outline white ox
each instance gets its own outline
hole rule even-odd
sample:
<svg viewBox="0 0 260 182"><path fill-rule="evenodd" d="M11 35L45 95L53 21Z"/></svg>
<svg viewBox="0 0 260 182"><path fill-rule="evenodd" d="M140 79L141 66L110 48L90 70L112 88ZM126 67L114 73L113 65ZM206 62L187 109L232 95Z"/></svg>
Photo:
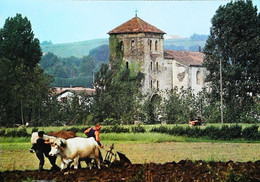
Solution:
<svg viewBox="0 0 260 182"><path fill-rule="evenodd" d="M63 170L65 166L65 164L70 164L73 160L74 164L74 169L78 168L79 157L81 159L86 159L90 158L95 160L98 167L100 170L100 159L99 146L98 144L93 137L89 138L75 137L76 138L71 138L66 140L61 138L57 138L52 145L51 151L49 153L50 157L51 156L57 155L61 157L61 161L62 161L61 165L61 169Z"/></svg>

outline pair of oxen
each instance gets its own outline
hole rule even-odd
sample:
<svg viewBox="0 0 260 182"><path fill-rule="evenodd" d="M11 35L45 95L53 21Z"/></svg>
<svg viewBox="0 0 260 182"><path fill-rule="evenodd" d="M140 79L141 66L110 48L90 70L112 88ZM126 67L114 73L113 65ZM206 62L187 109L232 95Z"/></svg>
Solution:
<svg viewBox="0 0 260 182"><path fill-rule="evenodd" d="M67 163L68 167L72 162L74 166L74 169L78 169L80 159L81 160L85 160L88 165L91 169L93 165L91 163L91 159L94 159L96 163L98 168L100 169L100 149L98 144L93 137L89 138L77 137L73 131L58 131L60 132L56 132L48 133L48 135L44 135L43 138L45 142L51 145L51 149L49 152L49 156L60 156L61 158L61 169L62 171ZM37 147L37 146L36 142L38 138L38 134L37 132L33 132L31 138L32 147L30 151L33 152Z"/></svg>

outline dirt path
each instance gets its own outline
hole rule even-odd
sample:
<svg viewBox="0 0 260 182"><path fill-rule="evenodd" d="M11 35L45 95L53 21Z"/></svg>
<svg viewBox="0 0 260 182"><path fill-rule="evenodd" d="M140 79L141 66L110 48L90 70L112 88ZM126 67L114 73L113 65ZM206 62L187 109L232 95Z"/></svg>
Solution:
<svg viewBox="0 0 260 182"><path fill-rule="evenodd" d="M150 164L118 164L114 163L110 168L105 168L100 170L96 169L89 170L85 168L76 170L72 169L57 172L45 171L40 172L36 171L6 171L0 173L1 181L21 181L30 179L37 180L53 180L58 182L65 181L71 182L76 181L137 181L159 182L174 181L199 181L203 182L210 181L225 181L229 180L238 181L260 181L260 161L243 163L241 162L207 162L199 161L193 162L189 160L182 160L177 163L173 162L162 164L148 163Z"/></svg>

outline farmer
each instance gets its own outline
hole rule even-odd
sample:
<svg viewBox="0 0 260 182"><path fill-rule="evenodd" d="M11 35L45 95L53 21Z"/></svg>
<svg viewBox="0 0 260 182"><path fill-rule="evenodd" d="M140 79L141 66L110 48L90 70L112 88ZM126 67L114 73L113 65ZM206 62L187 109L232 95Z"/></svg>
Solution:
<svg viewBox="0 0 260 182"><path fill-rule="evenodd" d="M103 148L104 146L100 143L100 139L99 134L101 132L99 132L101 128L102 127L100 123L96 123L95 127L93 128L89 128L83 132L85 133L83 134L87 135L87 138L94 137L94 138L100 147ZM102 163L103 162L103 158L101 153L99 150L100 155L100 159Z"/></svg>
<svg viewBox="0 0 260 182"><path fill-rule="evenodd" d="M83 134L87 135L88 139L90 137L94 137L97 142L101 148L105 147L100 143L100 139L99 134L101 132L99 132L101 128L102 127L100 123L97 123L94 128L89 128L83 132L85 133Z"/></svg>
<svg viewBox="0 0 260 182"><path fill-rule="evenodd" d="M57 156L49 156L49 151L50 153L51 148L50 144L46 144L44 139L43 138L44 131L39 131L38 134L39 137L36 142L37 147L35 149L36 155L39 160L40 160L39 167L39 171L41 171L43 170L44 162L44 155L48 158L52 166L51 170L59 170L60 168L55 164Z"/></svg>

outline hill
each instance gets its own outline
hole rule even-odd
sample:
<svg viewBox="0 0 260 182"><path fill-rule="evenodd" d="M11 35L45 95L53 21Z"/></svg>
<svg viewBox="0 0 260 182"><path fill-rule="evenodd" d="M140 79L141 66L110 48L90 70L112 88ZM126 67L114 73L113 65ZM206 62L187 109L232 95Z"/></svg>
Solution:
<svg viewBox="0 0 260 182"><path fill-rule="evenodd" d="M80 58L89 54L89 51L95 48L104 44L108 44L108 39L104 38L102 39L96 39L78 42L71 43L53 44L50 41L48 44L44 43L41 43L41 47L43 52L46 53L50 52L60 57L64 58L74 56L78 58Z"/></svg>
<svg viewBox="0 0 260 182"><path fill-rule="evenodd" d="M107 38L103 38L101 39L96 39L78 42L70 43L56 44L52 44L50 40L50 42L44 41L41 45L42 51L45 53L51 52L56 55L62 58L70 57L73 56L78 58L82 58L84 56L89 55L89 51L98 47L105 44L109 45L109 42ZM164 48L167 50L180 50L193 51L197 51L199 50L199 46L203 49L205 45L207 36L205 35L200 35L194 34L189 38L173 38L171 36L167 36L172 38L171 39L165 39L164 42Z"/></svg>

